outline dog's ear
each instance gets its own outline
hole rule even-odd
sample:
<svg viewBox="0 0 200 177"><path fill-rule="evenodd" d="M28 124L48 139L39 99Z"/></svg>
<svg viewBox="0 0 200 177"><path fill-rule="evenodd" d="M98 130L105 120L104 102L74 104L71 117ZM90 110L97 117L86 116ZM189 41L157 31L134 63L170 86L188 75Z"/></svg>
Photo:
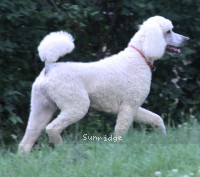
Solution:
<svg viewBox="0 0 200 177"><path fill-rule="evenodd" d="M155 22L150 22L152 23L147 23L142 26L144 34L143 49L143 51L146 57L154 59L158 59L162 57L165 51L166 45L166 41L165 43L163 32L159 25Z"/></svg>

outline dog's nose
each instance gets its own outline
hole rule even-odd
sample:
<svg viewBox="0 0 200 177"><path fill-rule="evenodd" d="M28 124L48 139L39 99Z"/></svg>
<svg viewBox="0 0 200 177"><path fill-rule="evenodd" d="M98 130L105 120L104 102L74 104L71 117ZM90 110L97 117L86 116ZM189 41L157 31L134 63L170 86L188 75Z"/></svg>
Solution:
<svg viewBox="0 0 200 177"><path fill-rule="evenodd" d="M188 37L184 37L183 44L184 45L186 45L190 40L190 38Z"/></svg>
<svg viewBox="0 0 200 177"><path fill-rule="evenodd" d="M188 42L190 41L190 38L188 37L187 36L185 40Z"/></svg>

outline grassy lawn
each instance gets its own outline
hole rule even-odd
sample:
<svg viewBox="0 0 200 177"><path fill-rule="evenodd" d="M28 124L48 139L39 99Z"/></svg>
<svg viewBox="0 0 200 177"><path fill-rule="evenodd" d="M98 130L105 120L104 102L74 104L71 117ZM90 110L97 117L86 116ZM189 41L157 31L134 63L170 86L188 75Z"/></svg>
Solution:
<svg viewBox="0 0 200 177"><path fill-rule="evenodd" d="M200 126L194 125L192 126L185 126L179 129L173 130L168 130L168 134L165 136L155 132L153 133L148 133L135 131L121 141L116 143L107 141L85 141L81 140L73 142L66 142L62 145L52 150L45 142L39 149L37 146L31 154L21 156L1 149L0 158L0 176L3 177L79 177L153 177L157 176L172 177L185 177L189 176L200 177L200 171Z"/></svg>

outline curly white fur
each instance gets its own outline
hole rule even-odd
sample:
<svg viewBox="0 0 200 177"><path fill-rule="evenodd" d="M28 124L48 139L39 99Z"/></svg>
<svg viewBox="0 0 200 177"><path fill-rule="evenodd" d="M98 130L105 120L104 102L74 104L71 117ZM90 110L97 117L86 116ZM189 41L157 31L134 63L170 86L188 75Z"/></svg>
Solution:
<svg viewBox="0 0 200 177"><path fill-rule="evenodd" d="M71 34L68 33L63 31L58 31L60 32L53 32L48 35L43 39L38 47L38 50L40 58L43 62L55 62L61 57L71 52L72 52L75 47L74 42L74 40Z"/></svg>
<svg viewBox="0 0 200 177"><path fill-rule="evenodd" d="M149 93L151 81L151 70L142 56L141 53L151 62L162 57L168 44L176 43L180 47L187 38L171 32L173 27L170 21L162 17L156 16L145 21L139 30L131 40L127 48L117 54L97 62L85 63L66 62L54 63L61 56L72 51L74 47L73 39L70 34L63 32L52 33L44 38L38 48L41 60L48 63L35 81L32 88L31 103L31 110L27 128L24 136L19 146L19 150L29 152L40 134L45 127L50 140L53 144L58 144L62 143L62 139L60 135L63 129L83 118L90 107L100 110L117 114L117 120L115 128L115 135L120 136L127 132L133 120L150 124L159 128L165 133L165 127L163 121L160 116L144 109L140 107ZM57 107L61 110L60 114L51 123L50 121ZM134 46L141 52L139 52L130 46Z"/></svg>

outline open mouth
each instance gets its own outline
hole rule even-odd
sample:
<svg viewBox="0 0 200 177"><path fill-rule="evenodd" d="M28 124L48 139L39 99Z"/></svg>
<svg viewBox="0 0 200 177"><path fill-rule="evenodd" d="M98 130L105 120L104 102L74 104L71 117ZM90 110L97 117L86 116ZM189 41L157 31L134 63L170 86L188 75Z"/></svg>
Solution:
<svg viewBox="0 0 200 177"><path fill-rule="evenodd" d="M166 50L167 53L173 56L180 56L181 54L181 50L180 49L176 47L171 45L167 45Z"/></svg>

